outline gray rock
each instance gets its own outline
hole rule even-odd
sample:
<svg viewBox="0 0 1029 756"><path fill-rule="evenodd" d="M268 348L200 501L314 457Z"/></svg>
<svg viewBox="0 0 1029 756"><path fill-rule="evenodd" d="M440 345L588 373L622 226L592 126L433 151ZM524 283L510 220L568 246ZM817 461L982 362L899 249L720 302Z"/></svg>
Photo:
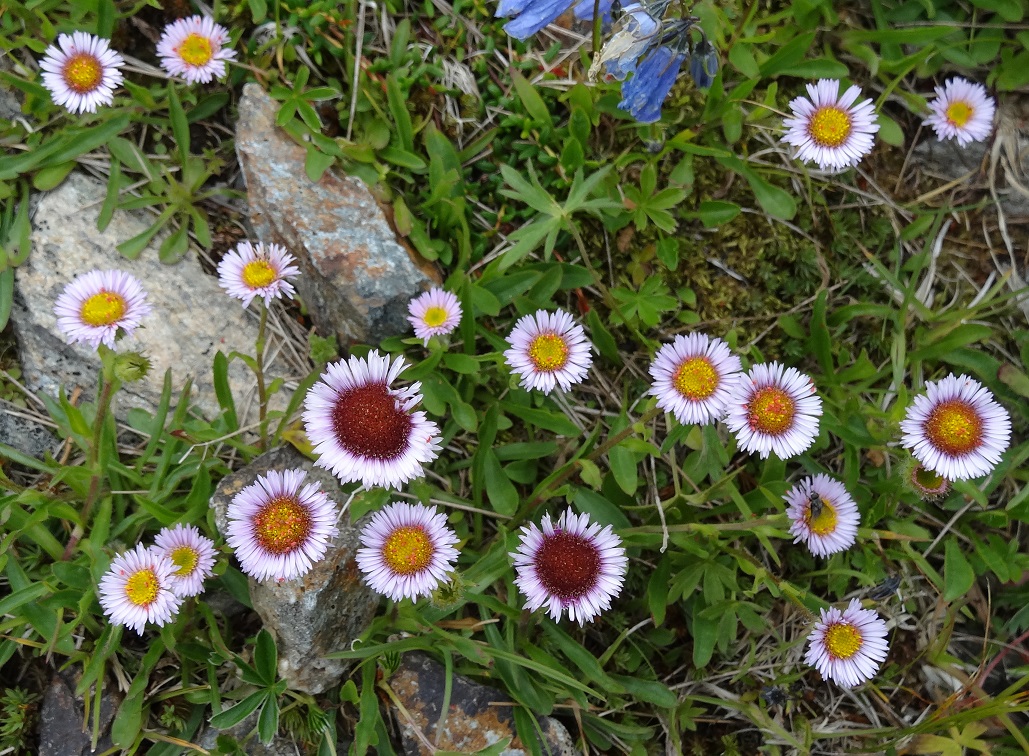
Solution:
<svg viewBox="0 0 1029 756"><path fill-rule="evenodd" d="M326 336L335 333L342 344L360 342L373 344L385 337L408 332L407 305L411 298L432 285L438 276L432 268L420 262L396 238L376 200L360 180L326 171L318 182L310 182L305 172L305 149L274 124L279 105L256 84L246 84L239 105L235 144L247 187L252 222L260 241L285 245L298 259L302 273L295 285L319 331Z"/></svg>
<svg viewBox="0 0 1029 756"><path fill-rule="evenodd" d="M88 397L94 396L100 362L94 350L85 344L68 345L56 326L53 304L64 288L75 276L93 269L121 269L141 280L154 311L132 335L118 342L118 352L137 351L146 354L154 366L145 380L125 385L117 397L117 406L153 409L158 402L166 369L172 369L174 397L190 375L194 380L191 405L210 418L219 412L213 385L212 364L216 351L253 354L257 331L257 317L247 316L239 301L229 297L191 254L173 266L160 263L157 256L159 238L134 261L119 255L115 245L144 231L153 219L140 213L118 211L103 233L97 230L97 215L107 189L103 183L75 171L58 188L39 199L32 226L32 251L26 264L16 269L15 302L11 318L19 345L19 356L28 388L55 396L62 387L69 393L78 385ZM251 372L236 359L230 364L229 377L238 406L242 404L244 390L255 385Z"/></svg>
<svg viewBox="0 0 1029 756"><path fill-rule="evenodd" d="M204 730L197 745L210 751L216 750L218 738L223 735L231 737L242 750L249 756L300 756L305 752L299 745L289 738L278 734L267 744L261 742L256 732L259 713L257 710L235 726L223 731L209 726Z"/></svg>
<svg viewBox="0 0 1029 756"><path fill-rule="evenodd" d="M34 458L41 459L48 453L55 454L62 442L44 426L27 418L15 406L0 400L0 442L13 447Z"/></svg>
<svg viewBox="0 0 1029 756"><path fill-rule="evenodd" d="M39 733L39 756L76 756L106 752L114 746L107 732L121 698L107 689L101 694L99 725L101 735L95 752L91 747L92 733L88 726L84 729L84 712L83 701L74 694L78 678L70 672L62 672L55 675L45 693L40 716Z"/></svg>
<svg viewBox="0 0 1029 756"><path fill-rule="evenodd" d="M404 752L409 756L429 756L433 753L423 739L443 750L462 752L476 752L508 737L512 739L502 756L527 756L530 752L516 735L512 706L495 704L511 700L508 694L457 674L453 675L450 705L441 735L437 741L437 730L446 683L446 669L427 655L415 652L405 655L400 666L390 679L390 685L407 713L406 717L394 703L390 704L395 719L401 730ZM575 752L575 743L565 726L551 717L543 716L537 718L543 735L542 750L554 756L572 756Z"/></svg>
<svg viewBox="0 0 1029 756"><path fill-rule="evenodd" d="M345 515L338 524L339 535L322 560L306 576L284 583L250 581L251 600L265 627L275 637L278 652L280 677L289 681L291 688L317 694L337 685L352 662L323 658L327 653L344 650L367 629L379 605L379 596L366 586L356 562L359 527L350 525ZM302 469L308 472L308 480L317 480L330 498L341 504L347 499L336 478L328 471L318 467L291 447L279 447L257 458L248 466L222 479L211 500L217 526L225 534L227 506L235 494L252 483L258 475L269 470Z"/></svg>

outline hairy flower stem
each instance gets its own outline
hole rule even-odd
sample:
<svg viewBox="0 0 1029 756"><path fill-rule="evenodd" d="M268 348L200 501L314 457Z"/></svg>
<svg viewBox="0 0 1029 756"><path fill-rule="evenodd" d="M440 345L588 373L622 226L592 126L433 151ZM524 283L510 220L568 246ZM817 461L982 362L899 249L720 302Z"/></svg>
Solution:
<svg viewBox="0 0 1029 756"><path fill-rule="evenodd" d="M68 561L84 533L93 507L99 495L104 473L99 464L99 452L103 437L103 430L113 397L119 383L114 373L115 352L102 345L98 350L102 360L101 384L93 426L93 432L91 442L87 452L87 468L92 471L89 487L79 523L75 525L62 555L62 561Z"/></svg>
<svg viewBox="0 0 1029 756"><path fill-rule="evenodd" d="M551 493L582 468L580 459L574 459L565 464L562 468L543 482L534 495L511 520L508 525L512 530L520 525L532 512L537 506L548 498ZM635 425L648 423L660 415L664 411L656 405L631 424L612 435L584 458L590 461L595 461L602 457L622 441L635 433Z"/></svg>
<svg viewBox="0 0 1029 756"><path fill-rule="evenodd" d="M264 353L268 311L267 304L262 304L259 325L259 329L256 344L255 365L254 370L256 377L259 402L259 429L260 435L259 450L263 453L267 448L267 413L268 399L264 373Z"/></svg>

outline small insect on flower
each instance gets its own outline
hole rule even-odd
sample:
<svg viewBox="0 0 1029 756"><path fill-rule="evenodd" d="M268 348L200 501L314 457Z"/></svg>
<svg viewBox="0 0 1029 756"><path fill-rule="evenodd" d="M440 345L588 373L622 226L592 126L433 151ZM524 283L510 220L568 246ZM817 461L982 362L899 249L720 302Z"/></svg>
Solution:
<svg viewBox="0 0 1029 756"><path fill-rule="evenodd" d="M227 510L226 540L233 549L243 572L258 580L272 579L282 582L303 576L322 558L336 534L337 507L320 488L317 482L304 485L306 474L302 469L284 471L270 470L235 495Z"/></svg>
<svg viewBox="0 0 1029 756"><path fill-rule="evenodd" d="M407 481L424 475L424 465L437 458L441 440L438 425L426 418L425 412L413 410L421 401L420 382L403 389L390 387L406 366L403 356L392 359L373 350L366 358L351 356L349 360L331 363L305 397L303 418L308 438L314 446L318 466L328 468L343 482L360 481L364 487L400 488Z"/></svg>
<svg viewBox="0 0 1029 756"><path fill-rule="evenodd" d="M999 462L1010 441L1011 421L1005 409L995 401L991 391L966 375L949 375L942 380L926 383L926 393L915 397L900 425L903 434L901 442L923 466L951 481L970 479L988 474Z"/></svg>
<svg viewBox="0 0 1029 756"><path fill-rule="evenodd" d="M112 105L114 89L122 83L123 75L120 68L126 64L121 55L110 49L108 40L83 32L75 32L71 35L59 34L56 44L48 47L40 64L44 86L48 89L55 104L66 107L71 113L96 112L99 105Z"/></svg>
<svg viewBox="0 0 1029 756"><path fill-rule="evenodd" d="M808 637L809 646L805 656L805 662L815 667L824 680L832 680L843 687L850 688L869 680L875 675L888 654L887 629L886 624L875 611L862 609L859 599L852 599L847 609L842 611L834 607L821 610L821 616Z"/></svg>
<svg viewBox="0 0 1029 756"><path fill-rule="evenodd" d="M823 171L838 172L855 165L873 149L874 135L880 128L876 121L873 102L867 99L857 104L861 89L853 85L840 97L839 92L840 81L823 79L814 84L807 84L808 98L798 97L789 103L793 116L784 120L785 134L781 140L797 148L796 157L805 162L815 162Z"/></svg>
<svg viewBox="0 0 1029 756"><path fill-rule="evenodd" d="M935 86L936 98L929 103L931 114L923 123L932 127L940 141L948 139L955 139L962 148L971 143L985 140L992 133L996 104L994 98L988 95L982 84L974 83L959 77L953 77L945 82L944 86Z"/></svg>
<svg viewBox="0 0 1029 756"><path fill-rule="evenodd" d="M171 560L154 550L138 544L135 548L116 557L108 570L101 579L99 586L99 599L105 615L109 617L112 623L132 628L141 636L147 622L162 626L171 621L180 609L182 598L175 594L171 586L176 566Z"/></svg>
<svg viewBox="0 0 1029 756"><path fill-rule="evenodd" d="M295 290L289 279L300 274L300 269L295 265L296 259L282 246L275 244L265 246L262 242L255 245L245 239L225 255L218 265L219 284L230 296L242 300L245 309L255 297L263 297L265 306L270 306L272 300L282 297L292 298Z"/></svg>
<svg viewBox="0 0 1029 756"><path fill-rule="evenodd" d="M140 324L141 320L151 312L146 293L137 279L126 273L116 270L104 271L94 270L79 276L67 285L55 303L54 311L57 318L57 326L67 337L69 343L86 342L95 350L102 344L113 349L117 335L130 335Z"/></svg>
<svg viewBox="0 0 1029 756"><path fill-rule="evenodd" d="M576 324L570 314L560 309L552 313L540 309L533 315L526 315L519 319L508 338L509 348L503 354L513 373L520 376L520 384L527 389L537 389L548 395L557 386L567 390L584 379L592 365L591 346L582 326Z"/></svg>
<svg viewBox="0 0 1029 756"><path fill-rule="evenodd" d="M786 459L804 452L813 444L818 434L819 418L822 413L822 405L811 378L793 368L785 368L777 362L756 365L737 382L728 404L727 427L735 434L741 450L758 453L761 458L767 458L772 451L781 459Z"/></svg>
<svg viewBox="0 0 1029 756"><path fill-rule="evenodd" d="M648 393L657 397L659 406L667 412L672 412L681 424L712 424L723 417L741 372L741 362L724 341L698 333L676 336L672 343L663 345L657 353L649 369L653 384Z"/></svg>
<svg viewBox="0 0 1029 756"><path fill-rule="evenodd" d="M539 529L532 523L521 529L521 539L516 552L511 553L517 575L514 583L526 597L526 609L534 611L545 604L551 617L558 621L566 610L570 619L582 625L610 608L611 600L620 593L627 567L627 558L620 538L613 533L610 525L601 528L599 523L591 523L586 513L577 516L570 507L553 523L549 514L544 515Z"/></svg>
<svg viewBox="0 0 1029 756"><path fill-rule="evenodd" d="M408 319L414 328L415 336L422 339L426 346L431 337L445 335L454 331L461 321L462 309L456 295L437 287L435 287L411 300L408 307L410 313Z"/></svg>
<svg viewBox="0 0 1029 756"><path fill-rule="evenodd" d="M785 494L787 514L791 521L790 533L795 536L794 544L804 541L814 556L825 557L845 550L855 543L860 519L860 515L856 504L842 483L823 473L800 482Z"/></svg>
<svg viewBox="0 0 1029 756"><path fill-rule="evenodd" d="M158 43L157 50L162 66L170 75L183 77L189 83L208 83L214 78L223 78L226 72L226 61L235 58L235 52L225 47L230 38L228 30L214 22L210 17L195 15L188 18L179 19L166 26Z"/></svg>
<svg viewBox="0 0 1029 756"><path fill-rule="evenodd" d="M156 537L154 549L160 554L171 560L176 569L171 578L171 588L178 596L185 597L195 596L202 592L204 580L212 575L215 561L215 549L214 542L200 533L199 529L194 526L187 526L180 523L172 528L163 528Z"/></svg>
<svg viewBox="0 0 1029 756"><path fill-rule="evenodd" d="M446 514L437 514L436 508L395 501L377 512L361 531L360 540L363 547L357 551L357 562L371 589L396 601L406 598L416 600L421 596L429 596L446 578L459 554L455 546L459 540L453 530L446 525Z"/></svg>

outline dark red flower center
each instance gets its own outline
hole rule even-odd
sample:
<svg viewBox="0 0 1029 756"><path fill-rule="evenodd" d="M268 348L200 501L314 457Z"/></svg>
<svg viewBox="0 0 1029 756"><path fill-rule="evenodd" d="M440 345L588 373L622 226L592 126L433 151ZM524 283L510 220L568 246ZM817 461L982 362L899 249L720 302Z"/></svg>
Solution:
<svg viewBox="0 0 1029 756"><path fill-rule="evenodd" d="M600 571L600 553L596 545L584 537L557 530L552 536L545 536L535 555L534 565L541 583L548 592L566 601L577 599L583 596L593 589L597 583Z"/></svg>
<svg viewBox="0 0 1029 756"><path fill-rule="evenodd" d="M344 449L358 456L382 459L393 459L407 448L412 422L410 415L398 406L396 398L390 394L386 384L370 384L354 388L339 395L332 413L333 429L337 440Z"/></svg>

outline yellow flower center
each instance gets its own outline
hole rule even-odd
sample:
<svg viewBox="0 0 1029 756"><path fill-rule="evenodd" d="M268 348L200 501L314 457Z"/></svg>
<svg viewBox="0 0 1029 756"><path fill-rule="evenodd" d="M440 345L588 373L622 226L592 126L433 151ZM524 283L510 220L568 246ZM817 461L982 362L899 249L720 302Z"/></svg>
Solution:
<svg viewBox="0 0 1029 756"><path fill-rule="evenodd" d="M858 629L849 623L835 623L825 630L824 641L825 645L831 655L837 659L848 659L859 651L863 643L863 639Z"/></svg>
<svg viewBox="0 0 1029 756"><path fill-rule="evenodd" d="M851 132L852 124L850 116L841 108L834 106L823 106L812 115L808 128L808 132L811 138L821 147L838 147L846 141Z"/></svg>
<svg viewBox="0 0 1029 756"><path fill-rule="evenodd" d="M835 532L838 520L836 511L824 497L820 500L822 505L821 510L818 514L813 516L809 504L808 511L808 526L813 533L820 536L825 536Z"/></svg>
<svg viewBox="0 0 1029 756"><path fill-rule="evenodd" d="M429 537L423 527L405 526L396 529L389 534L382 548L383 559L391 570L395 573L403 575L410 575L426 569L430 563L435 550Z"/></svg>
<svg viewBox="0 0 1029 756"><path fill-rule="evenodd" d="M191 574L197 567L199 560L199 554L194 548L187 546L180 546L173 550L170 557L172 562L178 567L174 574L180 577L185 577Z"/></svg>
<svg viewBox="0 0 1029 756"><path fill-rule="evenodd" d="M211 42L208 38L196 33L191 33L183 41L176 50L181 59L187 64L195 67L199 67L207 64L213 56L213 50Z"/></svg>
<svg viewBox="0 0 1029 756"><path fill-rule="evenodd" d="M116 292L103 291L89 297L83 304L81 310L82 320L90 326L99 327L116 324L125 314L127 309L127 304L124 298Z"/></svg>
<svg viewBox="0 0 1029 756"><path fill-rule="evenodd" d="M775 386L769 386L758 390L749 404L748 411L748 419L750 427L756 431L771 435L777 435L783 433L792 426L795 415L795 404L792 398L783 390Z"/></svg>
<svg viewBox="0 0 1029 756"><path fill-rule="evenodd" d="M254 518L254 535L263 549L275 555L291 553L305 542L311 532L311 522L308 510L292 497L279 497L264 505Z"/></svg>
<svg viewBox="0 0 1029 756"><path fill-rule="evenodd" d="M966 402L958 400L950 400L939 404L933 409L924 425L925 432L930 442L939 449L951 455L960 455L965 454L977 448L982 441L982 422L978 413Z"/></svg>
<svg viewBox="0 0 1029 756"><path fill-rule="evenodd" d="M129 577L124 588L126 597L136 606L146 607L153 603L158 597L160 586L158 578L152 569L146 568L136 572Z"/></svg>
<svg viewBox="0 0 1029 756"><path fill-rule="evenodd" d="M242 278L245 285L252 289L258 289L268 286L276 280L277 276L277 272L273 266L266 260L262 259L256 259L246 264L243 269Z"/></svg>
<svg viewBox="0 0 1029 756"><path fill-rule="evenodd" d="M102 80L103 68L99 60L93 55L83 52L79 52L69 57L65 63L63 70L63 77L67 87L80 94L86 94L96 89Z"/></svg>
<svg viewBox="0 0 1029 756"><path fill-rule="evenodd" d="M945 112L947 120L953 125L960 128L965 126L974 114L974 110L967 102L959 101L955 101L948 106Z"/></svg>
<svg viewBox="0 0 1029 756"><path fill-rule="evenodd" d="M427 309L423 317L424 323L430 327L438 327L444 324L449 316L447 312L443 307L433 306Z"/></svg>
<svg viewBox="0 0 1029 756"><path fill-rule="evenodd" d="M545 372L551 372L563 368L568 360L569 349L564 339L555 334L542 334L535 337L528 347L528 356L538 370Z"/></svg>
<svg viewBox="0 0 1029 756"><path fill-rule="evenodd" d="M719 377L713 366L706 357L693 357L683 362L679 367L672 381L674 387L679 394L693 401L701 401L710 397L717 389L719 382Z"/></svg>

